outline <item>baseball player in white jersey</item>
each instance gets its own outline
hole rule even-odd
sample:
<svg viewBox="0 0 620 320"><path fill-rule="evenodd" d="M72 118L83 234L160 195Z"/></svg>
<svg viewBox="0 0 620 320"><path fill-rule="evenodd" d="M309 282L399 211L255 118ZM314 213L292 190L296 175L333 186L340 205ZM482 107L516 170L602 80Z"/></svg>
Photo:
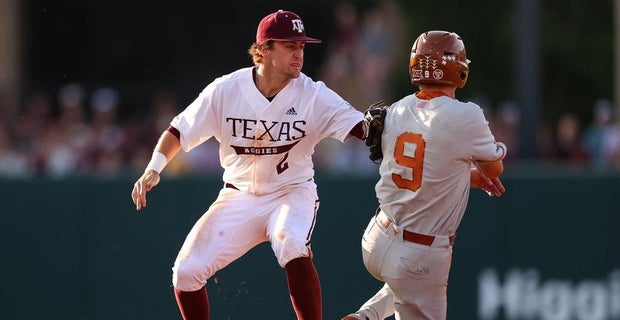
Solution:
<svg viewBox="0 0 620 320"><path fill-rule="evenodd" d="M215 273L243 255L258 244L269 241L280 266L285 269L292 303L298 319L322 320L322 304L320 282L313 262L310 241L317 218L319 202L315 183L312 156L315 147L323 138L332 138L343 142L352 136L362 139L364 135L363 113L357 110L323 83L315 81L301 73L305 43L317 43L321 41L306 36L302 19L293 12L280 10L264 17L258 25L256 41L249 49L254 65L223 76L210 83L191 104L171 121L170 126L161 136L154 150L152 159L144 173L134 185L132 197L138 211L146 205L146 192L159 183L161 171L180 149L186 152L213 137L220 143L219 154L223 169L223 187L215 201L191 229L174 262L172 280L179 309L184 319L207 320L210 312L205 284Z"/></svg>
<svg viewBox="0 0 620 320"><path fill-rule="evenodd" d="M380 178L375 189L380 206L365 230L362 240L362 253L364 265L371 275L386 284L354 314L347 315L342 319L358 319L379 320L394 314L396 319L447 319L447 285L455 236L467 205L470 188L481 188L492 196L500 196L505 190L499 178L503 170L503 160L507 150L503 143L496 142L481 108L477 104L458 101L455 96L456 89L464 86L470 70L463 41L456 33L442 31L430 31L419 35L412 48L409 67L412 83L420 88L419 92L405 97L387 108L381 138L381 151Z"/></svg>

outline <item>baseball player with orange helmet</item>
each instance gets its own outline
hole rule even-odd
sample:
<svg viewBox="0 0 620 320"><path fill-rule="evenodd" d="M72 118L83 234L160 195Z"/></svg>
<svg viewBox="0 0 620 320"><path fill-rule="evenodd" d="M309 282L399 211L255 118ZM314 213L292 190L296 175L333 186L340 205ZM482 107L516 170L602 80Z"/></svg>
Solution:
<svg viewBox="0 0 620 320"><path fill-rule="evenodd" d="M382 126L383 130L377 143L371 145L372 158L382 158L379 170L380 178L375 188L379 207L367 226L362 239L362 254L364 265L371 275L384 283L383 288L356 312L343 318L375 320L382 319L394 314L396 319L447 319L447 285L455 236L467 206L470 188L481 188L492 196L500 196L505 190L499 178L503 171L503 160L507 150L503 143L496 142L481 108L477 104L456 100L455 90L464 86L468 77L469 65L463 41L456 33L444 31L429 31L420 35L412 46L409 65L410 81L421 90L405 97L386 108Z"/></svg>
<svg viewBox="0 0 620 320"><path fill-rule="evenodd" d="M170 126L161 136L154 150L152 159L144 173L134 185L132 197L138 211L146 205L146 193L159 183L161 171L180 149L188 151L213 137L220 143L219 152L224 185L216 200L193 226L179 252L173 267L172 281L178 305L184 320L208 320L210 311L205 284L209 278L259 244L269 241L280 266L285 269L292 304L298 319L322 320L322 306L320 282L313 262L310 243L319 205L312 161L315 146L324 138L332 138L343 142L353 136L362 139L365 131L362 112L357 110L323 83L314 81L301 72L304 60L305 43L317 43L321 40L306 36L304 25L299 15L289 11L280 10L264 17L259 23L255 41L249 50L255 66L243 68L221 77L209 84L191 104L171 121Z"/></svg>

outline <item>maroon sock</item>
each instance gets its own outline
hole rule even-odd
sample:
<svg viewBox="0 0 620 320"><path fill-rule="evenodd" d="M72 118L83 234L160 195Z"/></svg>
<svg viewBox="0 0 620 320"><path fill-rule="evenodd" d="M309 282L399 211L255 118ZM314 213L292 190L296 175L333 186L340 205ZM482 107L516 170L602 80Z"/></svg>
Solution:
<svg viewBox="0 0 620 320"><path fill-rule="evenodd" d="M298 320L322 320L322 302L320 282L315 266L310 258L302 257L290 261L285 267L290 296L292 303L294 309Z"/></svg>
<svg viewBox="0 0 620 320"><path fill-rule="evenodd" d="M190 292L181 291L174 287L174 293L179 309L184 320L209 320L209 303L205 286L202 289Z"/></svg>

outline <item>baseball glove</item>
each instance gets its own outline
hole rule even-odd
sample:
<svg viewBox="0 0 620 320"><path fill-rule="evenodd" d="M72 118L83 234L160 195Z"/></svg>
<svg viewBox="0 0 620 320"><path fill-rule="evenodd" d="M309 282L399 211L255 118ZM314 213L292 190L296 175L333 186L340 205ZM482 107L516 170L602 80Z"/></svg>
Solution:
<svg viewBox="0 0 620 320"><path fill-rule="evenodd" d="M371 105L365 112L364 117L364 121L367 128L367 134L364 140L370 151L369 159L375 163L380 163L383 157L381 147L381 137L384 127L384 122L386 114L386 109L390 106L386 105L382 100Z"/></svg>

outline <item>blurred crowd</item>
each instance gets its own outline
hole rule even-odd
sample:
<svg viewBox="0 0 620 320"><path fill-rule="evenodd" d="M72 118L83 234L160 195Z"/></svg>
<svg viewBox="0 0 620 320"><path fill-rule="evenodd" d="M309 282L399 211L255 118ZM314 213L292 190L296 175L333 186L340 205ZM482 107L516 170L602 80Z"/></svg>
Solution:
<svg viewBox="0 0 620 320"><path fill-rule="evenodd" d="M152 97L148 113L139 121L133 121L119 117L122 97L119 91L112 87L100 87L89 92L79 83L68 83L55 93L37 92L29 96L16 117L10 118L6 117L0 118L0 175L14 177L46 176L57 177L83 175L95 175L104 177L141 172L150 158L153 146L174 115L180 110L174 92L162 91ZM184 171L203 169L210 165L219 166L216 152L192 169L193 162L187 156L172 162L168 171L172 174L180 174Z"/></svg>
<svg viewBox="0 0 620 320"><path fill-rule="evenodd" d="M610 99L600 98L593 102L591 107L592 121L585 121L574 113L568 112L559 115L554 123L541 123L537 132L538 147L536 161L542 165L549 164L562 169L603 173L620 172L620 126L615 117L615 105ZM523 127L520 121L520 107L514 102L509 101L500 104L494 110L484 110L491 128L497 140L505 142L509 147L509 151L506 161L509 165L523 161L519 148L520 144L520 131Z"/></svg>
<svg viewBox="0 0 620 320"><path fill-rule="evenodd" d="M119 90L113 87L100 87L89 91L80 83L68 83L54 93L39 91L29 96L15 117L0 113L0 177L11 177L18 178L40 176L54 177L83 176L114 177L120 175L137 176L142 173L152 154L152 150L161 134L168 126L170 122L185 106L179 104L176 93L166 90L158 91L151 99L146 112L142 113L138 120L122 117L121 108L133 108L122 102L122 96ZM320 146L316 160L317 169L333 172L358 171L369 173L374 171L374 165L367 159L367 150L363 142L337 145L326 142ZM162 174L169 176L200 175L221 175L222 171L219 161L218 144L215 139L211 139L189 152L180 152L168 165Z"/></svg>
<svg viewBox="0 0 620 320"><path fill-rule="evenodd" d="M21 177L44 176L56 177L73 176L93 176L110 177L118 175L139 175L150 158L151 152L159 136L174 116L185 107L179 104L174 92L162 90L152 97L148 111L140 121L119 118L122 97L118 90L112 87L97 88L89 92L79 84L70 82L54 94L38 92L29 96L16 117L0 116L0 177ZM591 123L584 124L576 115L569 113L561 115L555 125L542 125L539 134L539 161L573 169L597 171L601 172L620 171L620 127L614 118L614 105L610 100L600 99L592 105L593 119ZM375 175L376 165L368 161L368 152L364 144L360 142L342 144L336 141L326 140L318 146L315 155L316 171L334 174ZM181 176L191 174L220 175L222 169L219 164L218 143L213 138L188 153L182 152L167 166L164 175ZM506 102L494 108L485 109L485 113L497 140L505 142L511 149L505 163L510 164L520 162L519 145L520 114L518 104L511 102Z"/></svg>
<svg viewBox="0 0 620 320"><path fill-rule="evenodd" d="M15 113L8 113L0 96L0 177L64 176L92 176L111 177L119 175L139 176L148 162L157 139L173 117L186 106L180 104L175 92L163 90L153 95L145 112L135 119L122 116L121 108L134 109L123 100L123 94L113 86L87 88L79 83L62 83L58 90L34 92L27 97ZM345 3L338 5L335 12L337 25L322 67L317 72L316 80L321 80L348 100L361 111L379 99L392 102L401 97L390 97L390 73L403 67L396 58L398 53L406 52L410 43L400 40L409 36L398 33L403 29L399 10L387 0L383 5L361 13L352 5ZM620 127L614 116L615 107L610 100L600 99L592 104L592 121L586 123L573 113L562 114L554 124L541 124L538 134L538 161L581 170L604 171L620 171ZM343 144L327 139L317 147L314 158L317 171L332 174L373 175L377 165L369 161L367 148L361 142ZM497 140L510 146L506 164L517 163L522 160L519 150L521 121L519 104L507 101L495 106L482 105ZM196 175L221 175L217 141L211 139L188 153L180 152L162 174L171 176Z"/></svg>

